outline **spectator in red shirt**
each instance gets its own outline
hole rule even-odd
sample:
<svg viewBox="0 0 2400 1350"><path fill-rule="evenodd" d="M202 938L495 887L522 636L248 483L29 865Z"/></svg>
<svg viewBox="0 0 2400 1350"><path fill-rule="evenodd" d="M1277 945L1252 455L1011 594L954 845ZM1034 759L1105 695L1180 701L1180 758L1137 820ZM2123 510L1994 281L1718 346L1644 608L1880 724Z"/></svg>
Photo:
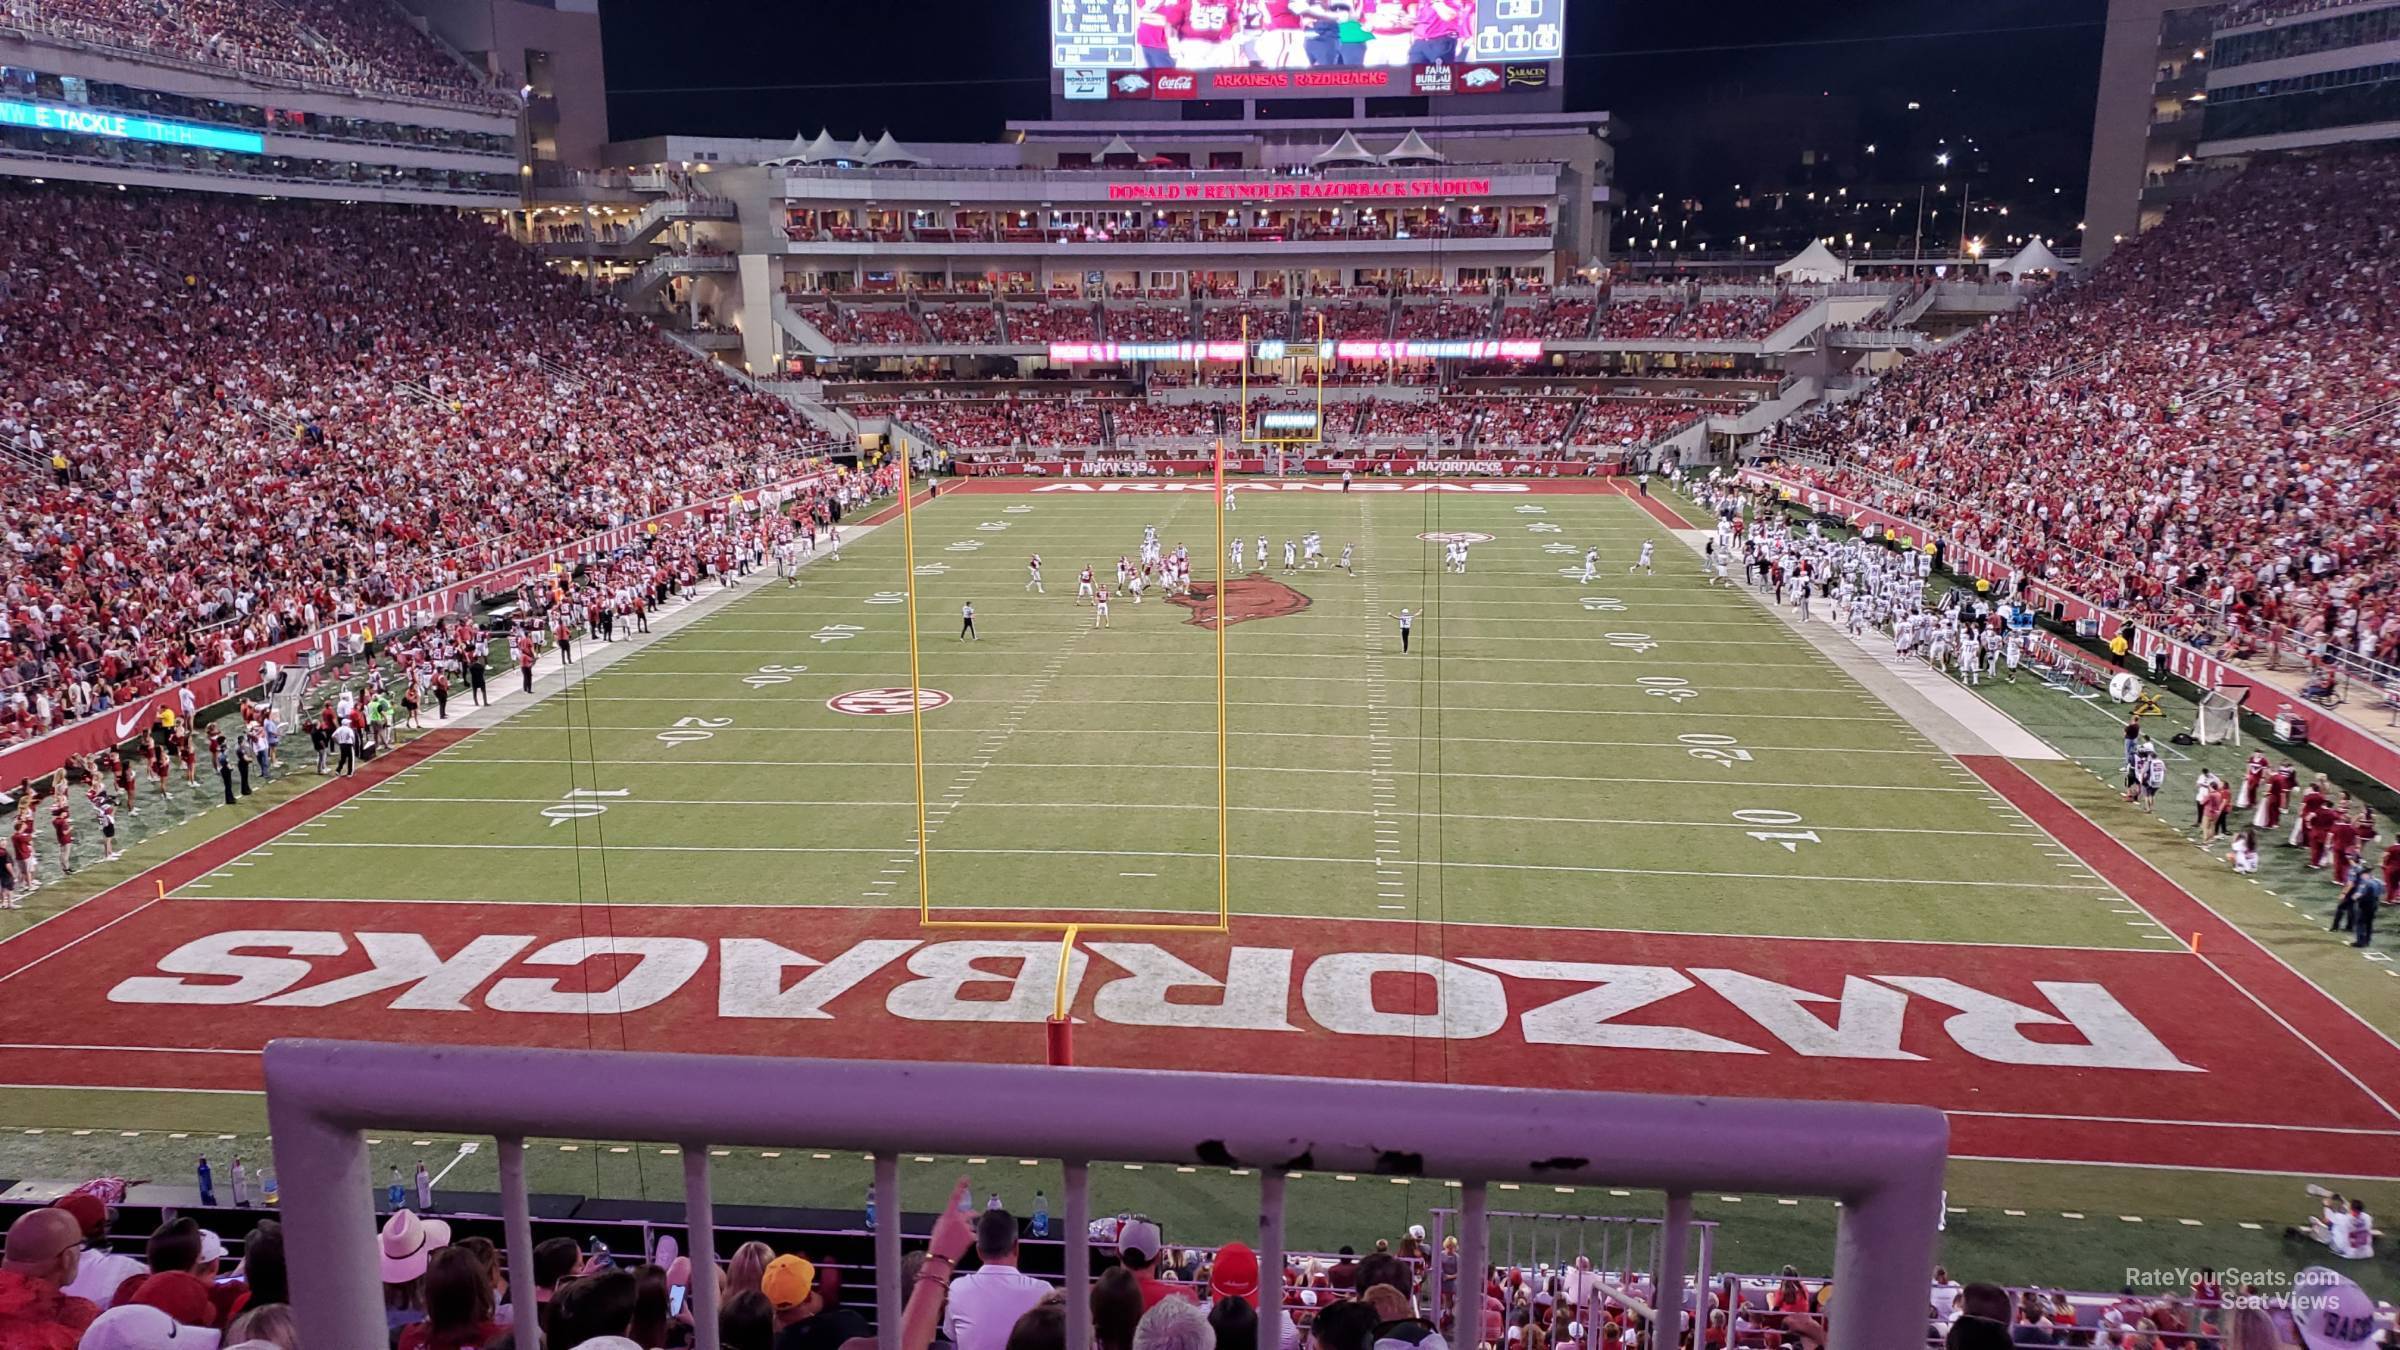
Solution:
<svg viewBox="0 0 2400 1350"><path fill-rule="evenodd" d="M94 1320L100 1310L88 1300L65 1296L62 1289L75 1278L81 1249L82 1228L72 1214L54 1207L29 1211L10 1225L0 1263L0 1346L8 1350L73 1350L84 1328Z"/></svg>
<svg viewBox="0 0 2400 1350"><path fill-rule="evenodd" d="M1159 1279L1157 1273L1164 1250L1161 1226L1153 1220L1137 1217L1125 1223L1117 1238L1120 1263L1135 1275L1145 1311L1167 1298L1175 1296L1192 1297L1192 1290L1175 1282Z"/></svg>

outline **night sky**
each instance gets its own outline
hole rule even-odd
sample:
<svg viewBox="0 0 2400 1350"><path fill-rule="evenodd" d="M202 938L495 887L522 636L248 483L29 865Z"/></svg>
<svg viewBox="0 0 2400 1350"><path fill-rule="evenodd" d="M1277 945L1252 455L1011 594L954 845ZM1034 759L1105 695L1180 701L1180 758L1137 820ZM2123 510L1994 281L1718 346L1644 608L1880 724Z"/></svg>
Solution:
<svg viewBox="0 0 2400 1350"><path fill-rule="evenodd" d="M1977 232L2071 234L2081 201L2106 0L1991 0L1977 7L1920 0L1841 0L1829 5L1717 0L1697 4L1570 0L1568 107L1613 113L1621 199L1635 206L1663 200L1659 231L1729 243L1737 230L1769 236L1866 228L1866 222L1800 211L1809 190L1839 193L1849 216L1887 215L1852 203L1872 199L1894 207L1939 180L2013 214L1975 218ZM828 126L841 138L890 130L902 140L996 140L1005 120L1047 113L1043 0L953 0L836 4L820 0L602 0L613 138L671 133L779 137Z"/></svg>

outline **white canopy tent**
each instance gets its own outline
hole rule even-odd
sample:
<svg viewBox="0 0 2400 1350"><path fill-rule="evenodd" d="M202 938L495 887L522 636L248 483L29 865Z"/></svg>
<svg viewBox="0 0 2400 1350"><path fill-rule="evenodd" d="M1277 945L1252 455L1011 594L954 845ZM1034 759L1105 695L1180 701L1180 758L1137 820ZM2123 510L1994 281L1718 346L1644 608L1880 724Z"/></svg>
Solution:
<svg viewBox="0 0 2400 1350"><path fill-rule="evenodd" d="M1350 131L1344 131L1335 144L1312 158L1312 164L1320 166L1350 164L1376 164L1376 157L1365 149Z"/></svg>
<svg viewBox="0 0 2400 1350"><path fill-rule="evenodd" d="M1402 141L1381 157L1385 163L1396 165L1447 163L1446 156L1431 147L1416 130L1411 129Z"/></svg>
<svg viewBox="0 0 2400 1350"><path fill-rule="evenodd" d="M806 157L810 141L804 132L797 132L782 155L766 159L761 163L770 167L799 164L809 162Z"/></svg>
<svg viewBox="0 0 2400 1350"><path fill-rule="evenodd" d="M921 165L927 163L925 159L897 143L887 129L881 135L865 156L865 163L872 167L899 164Z"/></svg>
<svg viewBox="0 0 2400 1350"><path fill-rule="evenodd" d="M2014 257L1997 267L1994 271L2018 278L2037 272L2064 273L2070 269L2039 237L2030 240Z"/></svg>
<svg viewBox="0 0 2400 1350"><path fill-rule="evenodd" d="M1795 282L1832 282L1848 279L1849 267L1820 240L1814 240L1799 254L1774 268L1777 277Z"/></svg>
<svg viewBox="0 0 2400 1350"><path fill-rule="evenodd" d="M1096 157L1096 162L1104 164L1119 162L1139 161L1139 154L1122 135L1118 134L1099 151Z"/></svg>

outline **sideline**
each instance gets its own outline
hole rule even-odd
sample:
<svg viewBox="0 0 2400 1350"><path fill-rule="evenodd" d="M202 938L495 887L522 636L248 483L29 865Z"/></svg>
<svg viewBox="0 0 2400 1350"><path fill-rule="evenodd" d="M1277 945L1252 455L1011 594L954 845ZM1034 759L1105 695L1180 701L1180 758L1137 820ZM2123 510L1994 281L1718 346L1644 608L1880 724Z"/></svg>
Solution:
<svg viewBox="0 0 2400 1350"><path fill-rule="evenodd" d="M494 680L488 707L469 707L449 722L417 735L363 765L353 777L325 777L256 816L231 823L127 878L0 939L0 984L131 916L160 899L161 889L176 890L460 743L477 732L499 724L579 685L583 680L760 590L776 579L764 568L730 586L672 602L652 616L651 631L603 643L584 641L582 658L570 664L555 661L555 647L538 656L531 699L516 685ZM844 543L854 543L899 514L897 502L847 530ZM803 568L830 554L822 549L799 563ZM286 776L306 774L296 756ZM208 823L211 814L204 812L186 823Z"/></svg>

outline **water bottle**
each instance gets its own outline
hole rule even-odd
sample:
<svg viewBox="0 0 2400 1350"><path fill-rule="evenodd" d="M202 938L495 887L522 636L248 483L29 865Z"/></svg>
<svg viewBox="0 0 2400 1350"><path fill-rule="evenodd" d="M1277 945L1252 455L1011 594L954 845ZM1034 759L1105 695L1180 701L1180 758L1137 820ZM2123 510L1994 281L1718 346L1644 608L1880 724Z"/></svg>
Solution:
<svg viewBox="0 0 2400 1350"><path fill-rule="evenodd" d="M874 1190L871 1185L867 1191L864 1212L865 1227L867 1231L872 1232L876 1229L877 1216L876 1203Z"/></svg>
<svg viewBox="0 0 2400 1350"><path fill-rule="evenodd" d="M275 1174L270 1170L263 1170L260 1177L261 1199L263 1204L271 1208L277 1206L279 1201L279 1192Z"/></svg>
<svg viewBox="0 0 2400 1350"><path fill-rule="evenodd" d="M394 1165L390 1172L390 1179L387 1189L388 1208L395 1212L405 1207L405 1197L404 1184L398 1168Z"/></svg>
<svg viewBox="0 0 2400 1350"><path fill-rule="evenodd" d="M1049 1212L1046 1196L1038 1189L1033 1202L1033 1212L1031 1224L1031 1234L1036 1238L1047 1238L1049 1225Z"/></svg>

